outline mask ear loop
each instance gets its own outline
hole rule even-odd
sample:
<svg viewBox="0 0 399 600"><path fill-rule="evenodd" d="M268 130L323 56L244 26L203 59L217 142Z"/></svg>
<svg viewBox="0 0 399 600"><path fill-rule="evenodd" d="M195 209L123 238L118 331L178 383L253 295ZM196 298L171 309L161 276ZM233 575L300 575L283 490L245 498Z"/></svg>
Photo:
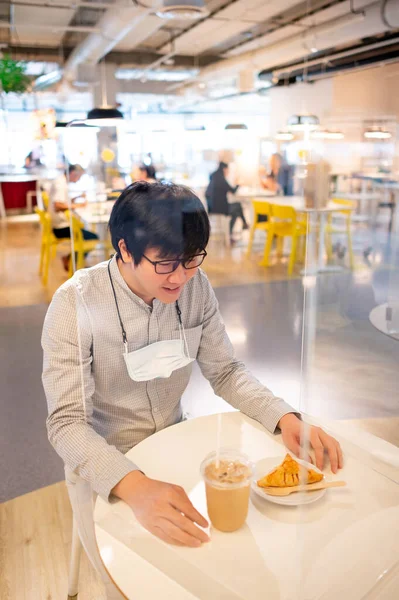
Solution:
<svg viewBox="0 0 399 600"><path fill-rule="evenodd" d="M176 309L178 317L179 323L180 338L181 340L183 335L184 347L184 348L186 355L186 357L190 359L190 355L186 337L184 327L182 321L181 315L181 311L177 301L176 302Z"/></svg>
<svg viewBox="0 0 399 600"><path fill-rule="evenodd" d="M112 259L111 258L108 262L108 273L111 285L117 310L117 312L121 328L125 352L126 356L128 353L128 348L127 337L121 317L118 304L115 290L110 270L110 263Z"/></svg>

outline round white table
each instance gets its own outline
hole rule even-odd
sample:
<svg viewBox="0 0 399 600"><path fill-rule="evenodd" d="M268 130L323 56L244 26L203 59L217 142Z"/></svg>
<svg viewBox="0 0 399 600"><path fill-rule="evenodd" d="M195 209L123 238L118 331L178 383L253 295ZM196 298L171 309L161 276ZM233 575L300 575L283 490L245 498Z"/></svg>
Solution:
<svg viewBox="0 0 399 600"><path fill-rule="evenodd" d="M369 315L369 319L372 325L381 332L389 336L398 341L399 341L399 333L391 331L388 327L387 312L389 310L388 303L384 303L384 304L377 306L371 311Z"/></svg>
<svg viewBox="0 0 399 600"><path fill-rule="evenodd" d="M325 600L374 598L380 600L393 600L399 587L399 478L391 477L392 469L384 474L372 454L353 443L340 439L345 457L345 466L338 476L327 476L345 480L348 487L329 490L323 498L312 504L300 507L279 506L262 499L252 492L247 524L235 533L223 533L212 529L210 542L197 549L177 547L166 544L153 536L139 525L129 507L122 501L109 504L98 497L94 515L96 538L102 560L112 579L129 600L259 600L288 600L321 599ZM206 516L205 490L199 474L199 465L204 456L216 446L217 414L183 422L159 432L140 443L127 454L149 477L182 485L196 508ZM277 465L285 453L280 435L269 434L261 425L238 412L223 413L222 445L242 449L254 462L266 457L274 457ZM399 461L399 449L383 441L383 455Z"/></svg>

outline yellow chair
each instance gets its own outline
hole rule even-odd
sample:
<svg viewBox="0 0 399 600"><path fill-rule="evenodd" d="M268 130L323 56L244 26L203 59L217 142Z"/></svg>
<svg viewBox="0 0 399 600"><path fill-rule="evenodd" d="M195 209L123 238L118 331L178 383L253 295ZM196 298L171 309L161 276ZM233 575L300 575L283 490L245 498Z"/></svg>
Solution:
<svg viewBox="0 0 399 600"><path fill-rule="evenodd" d="M49 205L50 201L48 193L46 191L42 191L41 193L43 204L46 210L50 209L49 208Z"/></svg>
<svg viewBox="0 0 399 600"><path fill-rule="evenodd" d="M73 245L73 249L76 257L76 270L84 268L85 264L85 254L95 249L99 243L99 239L85 240L83 236L82 229L85 227L78 217L72 212ZM70 259L69 270L69 275L72 276L73 272L73 261ZM66 218L70 220L70 211L65 211Z"/></svg>
<svg viewBox="0 0 399 600"><path fill-rule="evenodd" d="M67 243L70 245L70 238L56 238L53 233L52 229L51 218L48 212L35 207L36 214L38 214L41 226L42 233L41 240L41 250L40 257L39 274L42 278L43 285L47 285L50 261L51 259L55 258L57 246Z"/></svg>
<svg viewBox="0 0 399 600"><path fill-rule="evenodd" d="M249 257L252 251L254 237L256 229L268 232L269 226L271 213L270 212L270 203L263 201L254 199L252 202L253 214L254 219L250 229L248 245L247 250L247 256ZM263 216L267 217L267 221L258 222L258 216Z"/></svg>
<svg viewBox="0 0 399 600"><path fill-rule="evenodd" d="M282 253L282 246L285 237L292 237L292 242L291 251L288 269L288 275L292 274L294 265L296 260L298 240L307 235L307 222L299 220L296 210L290 206L270 204L271 213L270 224L269 224L267 240L265 247L263 260L261 263L262 266L269 266L269 259L274 237L277 238L279 252Z"/></svg>
<svg viewBox="0 0 399 600"><path fill-rule="evenodd" d="M328 260L329 259L330 261L333 255L332 240L332 235L346 233L348 245L349 263L352 270L354 267L354 261L352 241L351 226L352 225L351 218L353 209L355 209L357 205L356 201L337 198L335 198L330 201L336 204L342 206L342 210L337 211L329 215L325 229L325 240ZM333 224L333 218L337 213L345 216L344 223L345 221L345 227L338 227Z"/></svg>

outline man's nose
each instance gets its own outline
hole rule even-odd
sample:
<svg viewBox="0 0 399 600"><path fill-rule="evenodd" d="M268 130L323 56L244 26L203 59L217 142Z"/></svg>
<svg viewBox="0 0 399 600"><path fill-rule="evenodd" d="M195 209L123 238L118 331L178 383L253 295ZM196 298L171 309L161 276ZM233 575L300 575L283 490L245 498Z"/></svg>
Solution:
<svg viewBox="0 0 399 600"><path fill-rule="evenodd" d="M186 280L187 274L186 276L186 271L182 265L180 264L178 268L170 274L169 278L168 279L169 283L177 285L182 285Z"/></svg>

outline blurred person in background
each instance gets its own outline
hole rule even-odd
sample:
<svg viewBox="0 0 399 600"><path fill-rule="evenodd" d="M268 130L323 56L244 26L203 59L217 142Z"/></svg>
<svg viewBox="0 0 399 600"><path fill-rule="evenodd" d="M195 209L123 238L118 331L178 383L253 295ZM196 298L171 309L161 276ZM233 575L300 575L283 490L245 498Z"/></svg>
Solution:
<svg viewBox="0 0 399 600"><path fill-rule="evenodd" d="M132 181L144 181L148 183L156 183L156 168L152 165L145 165L144 163L134 168L131 175Z"/></svg>
<svg viewBox="0 0 399 600"><path fill-rule="evenodd" d="M270 159L270 172L264 177L265 169L260 169L260 182L262 187L271 191L277 194L280 194L286 196L293 196L293 168L284 159L282 155L278 153L273 153Z"/></svg>
<svg viewBox="0 0 399 600"><path fill-rule="evenodd" d="M228 164L224 162L220 162L217 170L210 175L210 180L205 194L208 205L209 212L215 214L231 215L230 228L230 234L232 234L235 223L238 218L242 219L243 229L248 229L248 225L243 212L242 206L240 202L229 202L228 197L228 193L235 194L240 185L231 186L227 179L229 168Z"/></svg>
<svg viewBox="0 0 399 600"><path fill-rule="evenodd" d="M44 166L42 162L41 161L40 155L40 151L36 150L32 150L26 157L24 163L24 167L27 169L33 169L38 167L42 167Z"/></svg>
<svg viewBox="0 0 399 600"><path fill-rule="evenodd" d="M77 183L81 178L84 173L84 169L79 164L73 164L68 167L66 172L53 181L49 190L49 197L50 203L48 208L51 217L53 232L58 239L71 237L70 227L70 223L66 215L66 211L78 207L86 206L86 194L82 193L71 199L69 197L69 191L68 187L69 183ZM85 240L98 239L96 234L86 229L82 229L82 233ZM70 254L62 257L62 264L67 272L69 268ZM75 205L75 201L79 198L83 198L83 202Z"/></svg>

